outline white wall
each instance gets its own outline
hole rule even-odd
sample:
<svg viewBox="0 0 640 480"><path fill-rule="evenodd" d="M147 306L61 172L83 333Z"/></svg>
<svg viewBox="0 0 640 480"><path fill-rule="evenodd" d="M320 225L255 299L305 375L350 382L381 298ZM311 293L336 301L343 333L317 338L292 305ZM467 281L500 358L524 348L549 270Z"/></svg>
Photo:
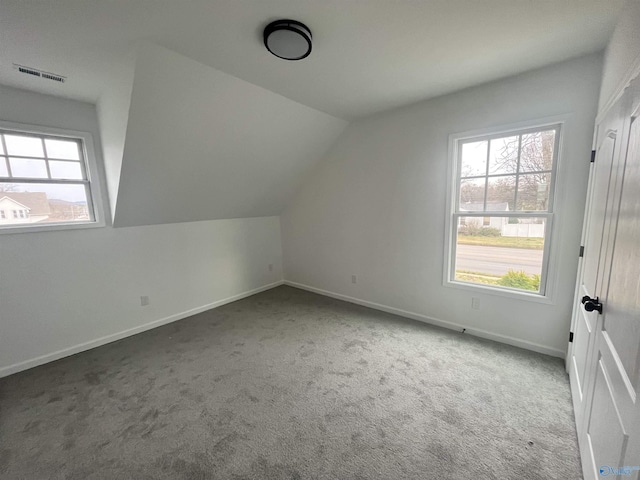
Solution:
<svg viewBox="0 0 640 480"><path fill-rule="evenodd" d="M627 0L618 21L605 53L601 88L600 93L599 110L606 108L613 100L619 89L631 79L631 72L640 66L640 0Z"/></svg>
<svg viewBox="0 0 640 480"><path fill-rule="evenodd" d="M120 180L125 142L133 84L134 64L135 58L133 52L124 59L121 65L114 67L113 80L106 91L102 94L96 106L98 120L101 137L105 176L108 192L110 215L108 215L111 224L113 220L113 215L116 210L116 204Z"/></svg>
<svg viewBox="0 0 640 480"><path fill-rule="evenodd" d="M142 44L138 49L127 126L114 222L115 226L133 226L203 220L279 215L306 173L328 150L346 126L347 122L293 101L154 44Z"/></svg>
<svg viewBox="0 0 640 480"><path fill-rule="evenodd" d="M170 321L228 299L281 280L281 254L279 217L243 219L208 221L144 227L116 228L106 227L80 230L0 235L0 377L146 328L157 322ZM97 158L102 160L95 108L91 105L0 86L0 116L2 120L87 131L94 136ZM150 305L142 308L139 300L142 295L150 296ZM271 273L268 268L269 263L275 266Z"/></svg>
<svg viewBox="0 0 640 480"><path fill-rule="evenodd" d="M601 73L601 56L593 55L470 89L352 123L326 157L313 172L281 217L286 281L403 311L418 318L426 317L467 327L469 331L560 356L564 355L569 328L588 173L591 142ZM442 286L448 146L449 134L569 113L564 132L565 146L559 172L559 197L565 209L557 214L558 276L555 306ZM471 309L471 296L480 297L480 311ZM358 284L350 283L355 273Z"/></svg>

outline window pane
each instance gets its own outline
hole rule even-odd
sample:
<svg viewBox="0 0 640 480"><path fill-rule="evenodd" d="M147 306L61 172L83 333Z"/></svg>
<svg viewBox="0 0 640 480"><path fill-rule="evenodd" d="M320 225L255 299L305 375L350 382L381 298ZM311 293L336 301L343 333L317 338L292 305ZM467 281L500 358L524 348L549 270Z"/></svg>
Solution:
<svg viewBox="0 0 640 480"><path fill-rule="evenodd" d="M38 223L42 224L66 222L91 221L84 185L31 184L7 183L0 183L0 210L7 212L24 210L24 218L20 218L20 213L16 219L12 214L0 219L0 226Z"/></svg>
<svg viewBox="0 0 640 480"><path fill-rule="evenodd" d="M545 131L522 135L522 140L520 164L520 172L526 172L540 171L547 170L551 170L553 165L553 153L555 142L555 130Z"/></svg>
<svg viewBox="0 0 640 480"><path fill-rule="evenodd" d="M54 158L74 160L80 160L78 146L77 142L61 140L45 139L45 144L48 158Z"/></svg>
<svg viewBox="0 0 640 480"><path fill-rule="evenodd" d="M51 178L62 179L83 179L83 175L81 165L79 162L53 161L49 161L49 165L51 173Z"/></svg>
<svg viewBox="0 0 640 480"><path fill-rule="evenodd" d="M488 225L485 217L466 217L463 222L459 220L457 239L455 265L455 280L464 282L489 285L533 292L540 292L540 279L542 271L546 219L541 217L527 218L489 217Z"/></svg>
<svg viewBox="0 0 640 480"><path fill-rule="evenodd" d="M32 159L10 158L10 165L12 173L12 176L17 177L40 178L48 178L47 170L45 161L40 159Z"/></svg>
<svg viewBox="0 0 640 480"><path fill-rule="evenodd" d="M14 135L5 134L4 136L9 156L10 155L44 157L41 138L33 137Z"/></svg>
<svg viewBox="0 0 640 480"><path fill-rule="evenodd" d="M516 173L517 171L519 136L513 136L490 140L489 174L501 174Z"/></svg>
<svg viewBox="0 0 640 480"><path fill-rule="evenodd" d="M516 176L502 176L500 177L488 177L487 196L487 211L514 211Z"/></svg>
<svg viewBox="0 0 640 480"><path fill-rule="evenodd" d="M479 142L473 142L462 144L461 169L461 177L477 176L482 175L486 175L486 166L488 142L486 141Z"/></svg>
<svg viewBox="0 0 640 480"><path fill-rule="evenodd" d="M484 207L485 178L479 179L467 179L461 180L460 189L460 210L473 211L482 211Z"/></svg>
<svg viewBox="0 0 640 480"><path fill-rule="evenodd" d="M0 176L8 176L8 173L6 163L6 158L2 157L0 157Z"/></svg>
<svg viewBox="0 0 640 480"><path fill-rule="evenodd" d="M532 174L520 175L518 186L518 195L517 200L518 206L518 210L525 211L547 211L549 207L548 203L551 177L551 173L541 173L537 174Z"/></svg>

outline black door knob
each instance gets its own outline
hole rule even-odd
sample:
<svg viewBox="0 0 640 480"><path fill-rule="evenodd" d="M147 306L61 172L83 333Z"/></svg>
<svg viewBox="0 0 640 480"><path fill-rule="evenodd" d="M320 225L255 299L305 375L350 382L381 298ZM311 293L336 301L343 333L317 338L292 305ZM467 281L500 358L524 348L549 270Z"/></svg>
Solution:
<svg viewBox="0 0 640 480"><path fill-rule="evenodd" d="M581 301L584 306L585 310L589 312L596 311L601 315L603 311L603 305L599 302L599 298L597 297L594 299L588 296L583 296Z"/></svg>

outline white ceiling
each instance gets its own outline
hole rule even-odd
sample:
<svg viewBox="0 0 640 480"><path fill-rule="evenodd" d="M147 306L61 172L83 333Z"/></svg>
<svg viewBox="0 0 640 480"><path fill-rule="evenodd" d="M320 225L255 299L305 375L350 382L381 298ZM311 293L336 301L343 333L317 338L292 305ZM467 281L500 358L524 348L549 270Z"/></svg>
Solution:
<svg viewBox="0 0 640 480"><path fill-rule="evenodd" d="M624 0L220 0L1 0L0 5L0 83L46 93L95 102L109 84L123 57L138 40L149 40L222 71L316 109L348 120L603 49ZM314 34L314 52L302 62L289 62L272 57L262 45L261 32L266 22L283 17L304 21ZM64 85L19 74L11 68L14 62L68 76Z"/></svg>

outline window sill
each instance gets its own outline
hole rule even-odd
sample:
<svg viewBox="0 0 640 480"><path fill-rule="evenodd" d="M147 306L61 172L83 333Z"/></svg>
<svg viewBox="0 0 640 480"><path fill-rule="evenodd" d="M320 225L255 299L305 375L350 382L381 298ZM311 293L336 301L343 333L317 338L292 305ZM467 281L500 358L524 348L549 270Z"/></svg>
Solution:
<svg viewBox="0 0 640 480"><path fill-rule="evenodd" d="M548 304L556 304L550 295L543 295L535 293L528 293L524 291L513 290L493 287L488 285L474 284L465 282L453 281L445 281L444 286L449 287L486 294L504 297L537 303Z"/></svg>
<svg viewBox="0 0 640 480"><path fill-rule="evenodd" d="M0 227L0 235L7 234L38 233L52 231L87 229L104 227L106 223L102 222L91 221L89 222L76 222L48 224L37 225L33 224L29 226L17 225L4 226Z"/></svg>

